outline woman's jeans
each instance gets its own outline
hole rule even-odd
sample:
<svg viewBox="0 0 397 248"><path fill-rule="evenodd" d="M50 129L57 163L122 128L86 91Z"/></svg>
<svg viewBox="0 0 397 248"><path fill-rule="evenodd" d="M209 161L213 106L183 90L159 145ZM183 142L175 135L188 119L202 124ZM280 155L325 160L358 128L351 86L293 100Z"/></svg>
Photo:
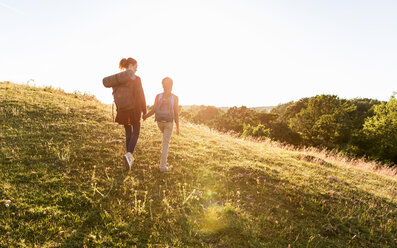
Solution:
<svg viewBox="0 0 397 248"><path fill-rule="evenodd" d="M140 131L140 122L137 123L132 125L124 125L126 136L126 144L127 152L133 153L139 137Z"/></svg>
<svg viewBox="0 0 397 248"><path fill-rule="evenodd" d="M161 159L160 168L162 168L166 167L168 154L169 148L169 144L171 139L173 128L173 122L157 122L159 128L163 135L162 140L162 144Z"/></svg>

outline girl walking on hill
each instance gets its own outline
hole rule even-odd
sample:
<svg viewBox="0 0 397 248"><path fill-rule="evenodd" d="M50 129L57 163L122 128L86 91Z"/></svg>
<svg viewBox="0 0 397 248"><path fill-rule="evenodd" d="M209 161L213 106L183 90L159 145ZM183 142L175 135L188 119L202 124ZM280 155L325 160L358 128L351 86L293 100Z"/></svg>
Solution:
<svg viewBox="0 0 397 248"><path fill-rule="evenodd" d="M132 91L132 95L134 100L134 105L131 109L123 111L117 110L115 121L121 125L124 125L126 137L126 144L127 152L124 156L126 167L131 170L131 166L133 165L134 161L133 153L139 137L140 131L140 121L142 114L145 115L147 111L146 108L146 104L144 92L142 86L140 77L135 75L135 76L135 79L131 79L126 83L129 85L129 89ZM121 70L132 70L134 74L136 73L137 69L137 61L131 57L127 59L123 58L118 65Z"/></svg>
<svg viewBox="0 0 397 248"><path fill-rule="evenodd" d="M172 94L173 80L167 77L162 80L162 84L164 91L163 93L157 95L152 109L150 112L143 116L143 120L145 120L149 117L155 114L155 119L159 128L163 135L162 140L162 148L161 155L160 172L167 172L171 171L171 167L167 167L167 160L170 140L172 135L174 120L176 124L176 134L179 135L179 118L178 111L179 109L178 104L179 100L176 95Z"/></svg>

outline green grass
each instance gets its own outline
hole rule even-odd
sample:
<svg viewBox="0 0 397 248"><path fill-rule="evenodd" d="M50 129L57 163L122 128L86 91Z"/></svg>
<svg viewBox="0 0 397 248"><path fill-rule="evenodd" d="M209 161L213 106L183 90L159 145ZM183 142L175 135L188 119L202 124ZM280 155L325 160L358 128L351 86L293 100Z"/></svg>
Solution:
<svg viewBox="0 0 397 248"><path fill-rule="evenodd" d="M135 154L136 164L131 172L123 168L122 156L125 152L123 128L112 122L111 107L100 103L92 97L78 94L69 94L50 88L39 88L3 82L0 86L0 247L371 247L397 247L397 181L394 172L382 173L317 152L291 150L271 142L258 142L236 138L185 122L181 122L181 135L172 137L168 164L173 167L172 173L162 175L159 171L161 136L152 118L144 122Z"/></svg>

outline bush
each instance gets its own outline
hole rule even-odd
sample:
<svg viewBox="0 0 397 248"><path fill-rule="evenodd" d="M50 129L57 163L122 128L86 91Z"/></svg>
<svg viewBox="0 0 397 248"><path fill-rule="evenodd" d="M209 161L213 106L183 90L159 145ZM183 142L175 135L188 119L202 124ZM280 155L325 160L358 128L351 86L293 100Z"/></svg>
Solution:
<svg viewBox="0 0 397 248"><path fill-rule="evenodd" d="M291 144L297 146L302 144L302 139L299 133L296 132L289 128L287 124L279 121L272 124L270 130L270 138L281 142Z"/></svg>
<svg viewBox="0 0 397 248"><path fill-rule="evenodd" d="M245 126L244 124L244 129L242 135L244 137L250 136L255 137L263 137L261 138L269 137L270 133L270 129L261 124L259 124L256 126L251 126L250 124L246 124Z"/></svg>
<svg viewBox="0 0 397 248"><path fill-rule="evenodd" d="M378 105L374 106L374 116L367 118L364 124L363 128L362 133L367 144L371 144L368 148L367 152L370 158L378 160L385 162L392 162L397 163L397 99L391 97L388 103L382 103Z"/></svg>

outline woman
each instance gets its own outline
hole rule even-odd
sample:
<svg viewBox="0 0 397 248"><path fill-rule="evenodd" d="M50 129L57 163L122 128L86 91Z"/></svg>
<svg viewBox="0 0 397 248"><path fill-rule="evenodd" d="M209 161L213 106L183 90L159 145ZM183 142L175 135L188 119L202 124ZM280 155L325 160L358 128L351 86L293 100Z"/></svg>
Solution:
<svg viewBox="0 0 397 248"><path fill-rule="evenodd" d="M127 169L131 170L131 166L133 165L134 161L133 153L139 137L140 131L140 120L143 112L144 116L147 112L146 107L146 103L144 93L142 86L140 77L136 76L135 79L130 79L127 83L132 93L134 105L132 109L123 111L117 110L117 113L115 121L121 125L124 125L126 136L126 144L127 152L124 156L125 162ZM127 59L123 58L118 65L121 70L132 70L135 74L137 70L137 61L131 57Z"/></svg>
<svg viewBox="0 0 397 248"><path fill-rule="evenodd" d="M179 100L176 95L172 94L173 80L167 77L162 80L162 85L164 90L163 93L157 95L152 109L149 113L143 116L144 121L155 113L155 121L157 121L158 126L163 135L162 140L162 148L161 155L160 172L167 172L171 171L171 168L166 166L167 164L167 160L170 140L172 135L173 125L174 120L176 124L176 134L179 135L179 118L178 111L179 109L178 104Z"/></svg>

